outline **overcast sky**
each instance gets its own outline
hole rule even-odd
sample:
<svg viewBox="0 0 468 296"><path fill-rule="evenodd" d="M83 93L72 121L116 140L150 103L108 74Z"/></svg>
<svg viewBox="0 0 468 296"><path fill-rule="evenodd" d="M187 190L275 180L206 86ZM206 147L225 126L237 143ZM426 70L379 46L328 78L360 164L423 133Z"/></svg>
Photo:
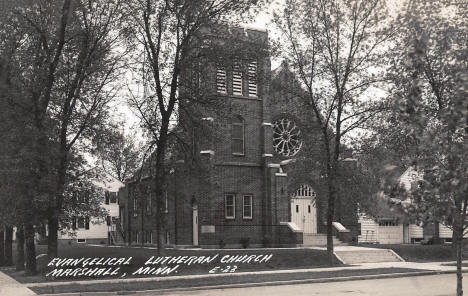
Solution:
<svg viewBox="0 0 468 296"><path fill-rule="evenodd" d="M125 91L123 91L123 95L118 99L117 99L112 108L116 120L125 122L123 129L126 133L140 133L138 128L139 119L128 106L125 97ZM271 22L271 15L272 11L281 7L285 0L274 0L271 5L257 15L251 22L246 24L246 25L255 27L261 29L267 29L270 36L275 35L275 29ZM388 0L390 14L395 16L406 0ZM278 59L272 59L271 66L273 70L275 68L282 62ZM141 134L138 136L141 137Z"/></svg>

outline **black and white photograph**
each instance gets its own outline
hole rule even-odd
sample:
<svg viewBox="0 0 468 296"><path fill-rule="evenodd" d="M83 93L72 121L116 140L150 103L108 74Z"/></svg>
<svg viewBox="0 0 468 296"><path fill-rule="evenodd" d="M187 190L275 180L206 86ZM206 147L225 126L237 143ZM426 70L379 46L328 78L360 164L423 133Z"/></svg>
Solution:
<svg viewBox="0 0 468 296"><path fill-rule="evenodd" d="M414 296L462 296L468 281L468 0L0 0L0 296L105 296L109 295L236 296L258 295L277 296Z"/></svg>

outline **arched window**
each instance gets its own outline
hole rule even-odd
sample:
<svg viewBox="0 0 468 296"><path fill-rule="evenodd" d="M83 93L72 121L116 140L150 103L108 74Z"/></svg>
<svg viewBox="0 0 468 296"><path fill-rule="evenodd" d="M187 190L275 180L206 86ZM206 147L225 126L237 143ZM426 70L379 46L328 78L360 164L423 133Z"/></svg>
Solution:
<svg viewBox="0 0 468 296"><path fill-rule="evenodd" d="M231 128L232 151L233 155L244 155L245 153L245 147L244 143L245 135L245 123L242 117L238 116L237 116L233 118Z"/></svg>
<svg viewBox="0 0 468 296"><path fill-rule="evenodd" d="M295 192L293 195L294 198L313 198L313 204L315 204L316 193L311 186L304 184L303 184L299 186L299 187Z"/></svg>

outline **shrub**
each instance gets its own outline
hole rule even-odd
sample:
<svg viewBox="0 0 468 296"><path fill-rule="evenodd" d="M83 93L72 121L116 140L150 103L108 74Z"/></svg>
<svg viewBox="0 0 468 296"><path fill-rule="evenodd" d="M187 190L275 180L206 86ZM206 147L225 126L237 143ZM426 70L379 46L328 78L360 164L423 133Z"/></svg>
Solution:
<svg viewBox="0 0 468 296"><path fill-rule="evenodd" d="M249 244L249 242L250 238L248 237L244 237L239 240L241 241L239 241L243 248L248 248Z"/></svg>
<svg viewBox="0 0 468 296"><path fill-rule="evenodd" d="M262 239L262 243L263 247L270 247L270 240L269 236L265 235Z"/></svg>
<svg viewBox="0 0 468 296"><path fill-rule="evenodd" d="M219 242L219 246L222 250L224 248L226 244L222 238Z"/></svg>

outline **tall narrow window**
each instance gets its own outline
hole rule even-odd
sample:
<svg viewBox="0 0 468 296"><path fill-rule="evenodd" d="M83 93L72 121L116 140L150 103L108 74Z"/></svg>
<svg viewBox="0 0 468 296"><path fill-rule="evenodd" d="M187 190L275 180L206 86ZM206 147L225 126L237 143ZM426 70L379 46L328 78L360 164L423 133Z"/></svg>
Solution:
<svg viewBox="0 0 468 296"><path fill-rule="evenodd" d="M78 203L80 203L84 204L89 202L89 198L87 198L88 192L86 191L83 192L83 191L78 193Z"/></svg>
<svg viewBox="0 0 468 296"><path fill-rule="evenodd" d="M257 62L258 61L254 60L248 63L248 67L247 71L248 77L248 95L252 97L257 97Z"/></svg>
<svg viewBox="0 0 468 296"><path fill-rule="evenodd" d="M231 194L226 194L225 197L225 218L228 219L235 219L235 195Z"/></svg>
<svg viewBox="0 0 468 296"><path fill-rule="evenodd" d="M77 228L80 229L85 229L85 223L86 225L85 217L78 217L77 220Z"/></svg>
<svg viewBox="0 0 468 296"><path fill-rule="evenodd" d="M252 219L253 200L253 196L251 195L244 195L243 198L243 218L246 219Z"/></svg>
<svg viewBox="0 0 468 296"><path fill-rule="evenodd" d="M226 94L227 92L226 73L226 72L225 68L221 67L219 67L218 69L217 67L216 78L216 82L217 92L221 94Z"/></svg>
<svg viewBox="0 0 468 296"><path fill-rule="evenodd" d="M109 192L110 198L110 203L117 203L117 193L115 192Z"/></svg>
<svg viewBox="0 0 468 296"><path fill-rule="evenodd" d="M152 231L146 231L144 232L145 238L145 243L148 244L152 244Z"/></svg>
<svg viewBox="0 0 468 296"><path fill-rule="evenodd" d="M149 192L147 198L146 207L146 211L148 215L152 214L152 197L151 192Z"/></svg>
<svg viewBox="0 0 468 296"><path fill-rule="evenodd" d="M77 228L80 229L84 229L89 230L89 226L90 220L89 222L89 217L78 217L77 220Z"/></svg>
<svg viewBox="0 0 468 296"><path fill-rule="evenodd" d="M236 155L244 155L245 146L244 143L245 125L244 120L240 117L235 117L232 122L231 134L232 144L232 153Z"/></svg>
<svg viewBox="0 0 468 296"><path fill-rule="evenodd" d="M232 89L233 95L243 95L243 77L240 63L239 62L235 62L233 67L232 80L232 85L233 91Z"/></svg>
<svg viewBox="0 0 468 296"><path fill-rule="evenodd" d="M108 191L106 191L105 194L105 204L108 205L110 201L110 196Z"/></svg>
<svg viewBox="0 0 468 296"><path fill-rule="evenodd" d="M138 214L138 203L136 198L134 198L133 201L133 216L137 216Z"/></svg>

